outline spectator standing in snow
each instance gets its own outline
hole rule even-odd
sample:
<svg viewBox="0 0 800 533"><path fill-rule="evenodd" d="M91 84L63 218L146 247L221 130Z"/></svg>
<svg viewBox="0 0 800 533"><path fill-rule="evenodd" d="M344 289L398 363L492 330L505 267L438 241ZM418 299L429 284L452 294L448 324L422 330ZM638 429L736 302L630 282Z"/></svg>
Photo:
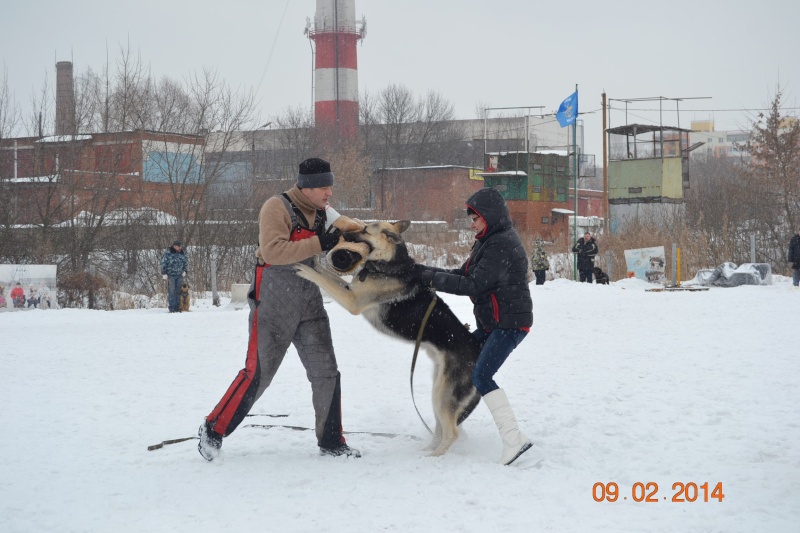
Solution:
<svg viewBox="0 0 800 533"><path fill-rule="evenodd" d="M5 287L2 285L0 285L0 310L5 309L7 306L6 300L4 292Z"/></svg>
<svg viewBox="0 0 800 533"><path fill-rule="evenodd" d="M178 312L179 308L179 295L182 282L188 271L188 257L183 249L181 240L176 240L163 254L161 260L161 271L163 278L168 284L168 308L170 313Z"/></svg>
<svg viewBox="0 0 800 533"><path fill-rule="evenodd" d="M415 265L415 271L420 283L446 293L469 296L474 305L473 310L478 328L472 333L482 347L472 373L472 382L490 410L503 442L502 464L508 465L532 446L528 438L521 432L505 391L498 386L493 377L512 352L526 336L533 322L532 302L528 278L529 269L527 255L520 238L513 226L505 200L498 191L492 188L482 188L466 201L467 212L471 219L476 241L466 262L460 268L449 270Z"/></svg>
<svg viewBox="0 0 800 533"><path fill-rule="evenodd" d="M800 286L800 230L798 230L796 234L791 238L789 246L788 261L792 263L793 273L792 282L795 287Z"/></svg>
<svg viewBox="0 0 800 533"><path fill-rule="evenodd" d="M536 285L543 285L546 280L546 271L549 270L550 266L546 251L544 249L544 242L541 238L537 238L534 243L531 259L531 267L534 273L536 280Z"/></svg>
<svg viewBox="0 0 800 533"><path fill-rule="evenodd" d="M594 260L599 250L596 242L589 232L586 232L583 237L576 242L571 251L577 254L577 266L579 274L579 278L580 282L592 283L593 277Z"/></svg>
<svg viewBox="0 0 800 533"><path fill-rule="evenodd" d="M360 229L364 226L346 217L333 218L339 215L327 205L333 191L334 176L327 161L312 157L300 163L296 186L282 194L268 199L262 207L259 216L259 243L255 271L248 295L249 306L249 340L245 364L219 402L200 427L198 450L205 459L211 461L218 456L223 438L232 433L271 383L290 345L294 344L311 385L317 443L322 455L360 457L360 452L346 444L342 429L340 375L332 343L330 325L318 286L294 274L293 264L299 262L311 265L315 256L332 249L340 240L341 232Z"/></svg>

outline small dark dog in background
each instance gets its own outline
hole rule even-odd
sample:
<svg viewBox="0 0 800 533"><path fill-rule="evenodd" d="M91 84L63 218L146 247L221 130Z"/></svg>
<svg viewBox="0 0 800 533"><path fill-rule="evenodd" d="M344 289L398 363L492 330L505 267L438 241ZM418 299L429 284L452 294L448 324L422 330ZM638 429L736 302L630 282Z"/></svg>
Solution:
<svg viewBox="0 0 800 533"><path fill-rule="evenodd" d="M179 300L179 312L190 312L190 298L189 285L184 281L180 289Z"/></svg>
<svg viewBox="0 0 800 533"><path fill-rule="evenodd" d="M595 266L593 270L594 277L597 284L603 284L608 285L610 280L608 274L604 273L599 267Z"/></svg>

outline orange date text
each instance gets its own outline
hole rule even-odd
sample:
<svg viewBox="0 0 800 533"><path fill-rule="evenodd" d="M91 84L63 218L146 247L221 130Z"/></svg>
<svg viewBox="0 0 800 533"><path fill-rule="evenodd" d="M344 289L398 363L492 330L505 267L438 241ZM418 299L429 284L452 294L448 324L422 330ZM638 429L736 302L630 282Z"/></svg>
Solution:
<svg viewBox="0 0 800 533"><path fill-rule="evenodd" d="M599 481L592 486L592 495L594 500L598 502L615 502L621 500L631 500L635 502L648 502L653 503L661 501L667 501L680 503L689 502L707 502L714 500L721 503L724 498L722 481L712 486L708 481L700 484L693 482L678 482L672 483L672 489L670 493L665 495L659 493L659 485L655 482L637 482L632 485L629 490L622 490L616 482L603 483Z"/></svg>

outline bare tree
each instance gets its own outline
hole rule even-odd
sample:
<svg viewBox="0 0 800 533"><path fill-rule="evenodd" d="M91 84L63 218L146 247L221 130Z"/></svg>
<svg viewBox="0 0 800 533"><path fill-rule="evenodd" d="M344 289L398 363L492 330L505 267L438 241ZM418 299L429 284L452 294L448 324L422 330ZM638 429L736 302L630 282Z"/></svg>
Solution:
<svg viewBox="0 0 800 533"><path fill-rule="evenodd" d="M753 200L752 187L747 177L748 169L732 158L708 158L701 155L693 157L691 162L692 182L691 188L685 191L687 223L698 233L703 235L707 248L701 260L706 266L715 266L723 262L734 260L737 250L743 250L739 228L743 228L750 217L750 206Z"/></svg>
<svg viewBox="0 0 800 533"><path fill-rule="evenodd" d="M758 212L752 215L767 223L761 229L769 234L777 249L782 249L783 245L800 225L800 154L800 120L796 117L787 117L782 111L782 94L779 90L772 101L768 112L759 114L753 125L752 135L747 145L748 150L752 155L751 178L755 194L754 198Z"/></svg>
<svg viewBox="0 0 800 533"><path fill-rule="evenodd" d="M418 99L406 86L394 84L384 89L376 98L368 94L362 95L361 118L365 151L369 153L375 166L382 168L447 164L457 164L463 157L459 154L465 144L465 133L455 120L454 106L438 92L430 91Z"/></svg>
<svg viewBox="0 0 800 533"><path fill-rule="evenodd" d="M102 122L107 125L108 131L126 131L136 129L146 129L153 124L150 119L152 82L148 68L143 64L139 55L134 56L129 47L124 48L120 45L120 57L117 63L113 88L107 96L108 100L107 110L109 114Z"/></svg>
<svg viewBox="0 0 800 533"><path fill-rule="evenodd" d="M20 121L20 111L14 100L13 96L10 92L8 84L7 70L4 65L2 76L0 79L0 139L10 137L16 129Z"/></svg>
<svg viewBox="0 0 800 533"><path fill-rule="evenodd" d="M51 89L47 76L38 94L31 94L31 110L27 117L23 117L23 126L28 135L32 137L42 137L45 133L54 131L55 101L54 95Z"/></svg>
<svg viewBox="0 0 800 533"><path fill-rule="evenodd" d="M414 140L412 127L419 119L419 111L412 93L407 87L393 84L382 91L379 100L380 134L381 132L382 147L380 161L382 167L395 166L401 167L410 165L412 149Z"/></svg>
<svg viewBox="0 0 800 533"><path fill-rule="evenodd" d="M451 164L456 163L451 158L457 150L455 144L463 143L465 132L454 123L455 114L453 104L437 92L430 91L418 101L419 113L419 120L415 125L415 141L418 147L415 156L415 165L428 165Z"/></svg>
<svg viewBox="0 0 800 533"><path fill-rule="evenodd" d="M5 196L0 221L6 229L19 222L20 204L35 213L37 262L59 261L59 276L91 271L115 279L115 286L149 290L158 290L158 260L166 242L179 238L196 247L197 263L207 265L212 243L219 239L234 243L238 234L223 236L214 224L207 224L209 191L230 173L231 159L224 156L251 125L256 114L253 93L232 90L212 71L199 72L182 83L166 78L154 81L138 56L123 48L114 73L106 65L101 75L90 69L75 79L77 134L65 137L45 137L54 123L54 98L47 82L34 98L33 113L24 121L35 140L28 140L28 150L33 153L35 183L7 190L7 182L2 183ZM35 260L3 246L3 259ZM208 273L198 271L196 280L202 287L208 280ZM174 215L175 224L164 222L163 211ZM247 199L253 194L240 194Z"/></svg>
<svg viewBox="0 0 800 533"><path fill-rule="evenodd" d="M364 208L369 207L370 191L370 173L369 160L360 142L356 141L351 143L344 143L333 152L327 156L336 175L335 202L336 208Z"/></svg>
<svg viewBox="0 0 800 533"><path fill-rule="evenodd" d="M274 179L295 179L299 162L309 157L316 152L318 148L315 133L313 116L310 110L302 107L295 108L288 108L280 114L271 117L273 128L278 130L278 148L275 152L271 162L273 168L269 172Z"/></svg>

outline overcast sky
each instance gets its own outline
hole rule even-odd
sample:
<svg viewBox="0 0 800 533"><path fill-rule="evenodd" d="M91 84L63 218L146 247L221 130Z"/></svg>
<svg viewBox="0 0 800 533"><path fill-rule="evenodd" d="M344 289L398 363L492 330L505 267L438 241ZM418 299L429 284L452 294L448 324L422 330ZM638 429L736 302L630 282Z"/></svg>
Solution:
<svg viewBox="0 0 800 533"><path fill-rule="evenodd" d="M574 0L570 2L518 0L355 0L356 18L366 17L368 34L358 49L359 90L376 93L393 83L403 83L418 96L434 89L454 103L458 118L475 118L477 107L544 106L545 112L554 112L561 101L579 87L581 113L586 125L586 149L601 161L602 133L601 92L614 99L662 96L672 98L711 96L711 100L681 101L680 125L687 128L691 120L714 119L718 130L746 128L755 113L730 110L765 108L779 86L784 90L784 102L796 115L800 88L800 3L796 0L675 0L664 2ZM263 118L289 107L311 106L311 50L303 31L307 17L314 17L316 0L142 0L110 3L97 0L41 0L6 2L0 22L0 53L15 100L27 111L32 92L41 88L46 79L55 83L55 61L73 60L76 76L88 67L100 72L109 54L112 63L118 59L120 47L130 46L155 75L181 79L195 71L213 67L233 87L257 88ZM658 114L632 110L627 121L622 113L611 111L610 125L658 120ZM657 101L630 106L639 109L658 109ZM677 120L665 112L664 123L674 126ZM675 102L664 102L664 110L674 110Z"/></svg>

